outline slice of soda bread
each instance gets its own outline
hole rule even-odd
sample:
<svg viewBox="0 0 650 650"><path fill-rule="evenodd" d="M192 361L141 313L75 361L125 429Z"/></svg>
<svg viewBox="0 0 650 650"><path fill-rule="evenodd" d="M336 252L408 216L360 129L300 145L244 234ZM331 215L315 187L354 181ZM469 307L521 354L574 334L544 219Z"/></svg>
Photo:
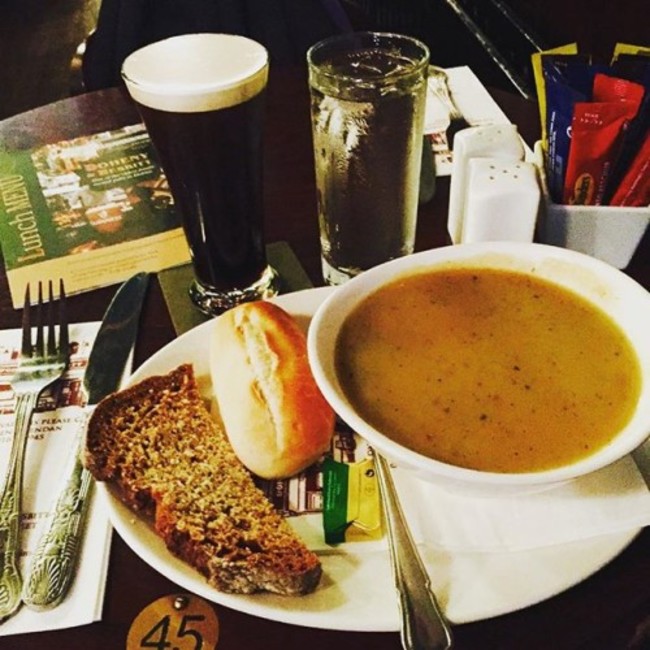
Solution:
<svg viewBox="0 0 650 650"><path fill-rule="evenodd" d="M211 416L197 385L191 364L184 364L164 376L153 376L123 391L112 394L98 404L89 422L83 463L97 480L110 482L119 496L130 508L153 518L154 527L171 552L198 570L217 590L244 594L266 591L289 595L305 594L314 590L322 573L318 557L310 551L255 485L251 476L236 456L223 431Z"/></svg>

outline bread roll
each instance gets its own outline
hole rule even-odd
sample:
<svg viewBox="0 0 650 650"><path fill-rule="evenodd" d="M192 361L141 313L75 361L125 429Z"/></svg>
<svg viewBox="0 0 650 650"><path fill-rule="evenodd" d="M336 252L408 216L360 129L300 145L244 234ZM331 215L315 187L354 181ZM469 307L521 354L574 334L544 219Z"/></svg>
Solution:
<svg viewBox="0 0 650 650"><path fill-rule="evenodd" d="M248 469L262 478L282 478L294 475L317 460L329 448L334 426L334 413L319 391L311 372L307 359L306 336L292 316L273 303L259 301L239 305L216 318L210 348L210 368L214 392L222 420L234 451Z"/></svg>

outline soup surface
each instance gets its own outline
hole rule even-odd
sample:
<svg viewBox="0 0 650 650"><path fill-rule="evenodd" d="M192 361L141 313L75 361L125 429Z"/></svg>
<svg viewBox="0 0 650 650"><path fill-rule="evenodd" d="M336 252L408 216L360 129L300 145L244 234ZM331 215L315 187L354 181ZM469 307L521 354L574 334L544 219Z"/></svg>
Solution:
<svg viewBox="0 0 650 650"><path fill-rule="evenodd" d="M483 268L451 268L406 276L367 297L347 319L337 340L336 361L338 377L346 394L365 420L390 438L424 455L463 467L499 472L531 472L557 467L589 455L609 441L630 420L641 391L640 363L626 336L604 312L581 297L557 285L522 273Z"/></svg>

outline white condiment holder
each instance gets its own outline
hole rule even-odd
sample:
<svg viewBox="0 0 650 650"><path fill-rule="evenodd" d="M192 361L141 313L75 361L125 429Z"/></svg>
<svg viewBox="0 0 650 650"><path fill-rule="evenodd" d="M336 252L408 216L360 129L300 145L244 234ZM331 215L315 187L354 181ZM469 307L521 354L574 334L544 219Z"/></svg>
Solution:
<svg viewBox="0 0 650 650"><path fill-rule="evenodd" d="M527 234L534 225L537 217L537 209L534 204L539 201L539 191L536 178L531 169L524 169L528 164L518 168L510 167L509 163L521 165L526 153L525 146L514 124L492 124L470 127L459 132L455 135L449 202L448 229L451 240L456 244L469 240L478 242L479 238L518 240L525 231L525 241L531 241L532 237ZM499 164L501 177L497 180L490 172L489 164ZM509 227L514 226L515 234ZM486 159L490 162L478 162Z"/></svg>
<svg viewBox="0 0 650 650"><path fill-rule="evenodd" d="M650 222L650 207L627 207L568 205L554 203L549 196L543 162L543 152L541 142L537 141L534 148L535 162L539 169L543 198L543 206L539 218L536 237L537 241L570 249L590 255L606 262L617 268L622 269L628 266Z"/></svg>

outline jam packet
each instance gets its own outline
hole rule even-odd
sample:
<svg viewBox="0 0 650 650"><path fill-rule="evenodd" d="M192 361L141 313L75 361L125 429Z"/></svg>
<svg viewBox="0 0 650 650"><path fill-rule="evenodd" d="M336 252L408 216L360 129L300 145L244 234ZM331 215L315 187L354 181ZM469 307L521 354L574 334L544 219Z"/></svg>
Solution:
<svg viewBox="0 0 650 650"><path fill-rule="evenodd" d="M645 88L645 94L643 98L636 117L630 123L624 134L619 154L610 174L603 202L607 204L613 204L613 195L619 189L624 177L627 177L628 172L639 153L650 131L650 48L647 54L620 54L612 64L613 75L640 84Z"/></svg>
<svg viewBox="0 0 650 650"><path fill-rule="evenodd" d="M625 129L637 114L644 95L644 89L642 85L599 73L595 75L591 102L579 102L574 105L574 112L571 124L571 140L562 201L567 204L582 205L602 205L610 172L619 154Z"/></svg>
<svg viewBox="0 0 650 650"><path fill-rule="evenodd" d="M650 132L647 131L643 144L620 183L609 204L616 206L643 207L650 205Z"/></svg>

